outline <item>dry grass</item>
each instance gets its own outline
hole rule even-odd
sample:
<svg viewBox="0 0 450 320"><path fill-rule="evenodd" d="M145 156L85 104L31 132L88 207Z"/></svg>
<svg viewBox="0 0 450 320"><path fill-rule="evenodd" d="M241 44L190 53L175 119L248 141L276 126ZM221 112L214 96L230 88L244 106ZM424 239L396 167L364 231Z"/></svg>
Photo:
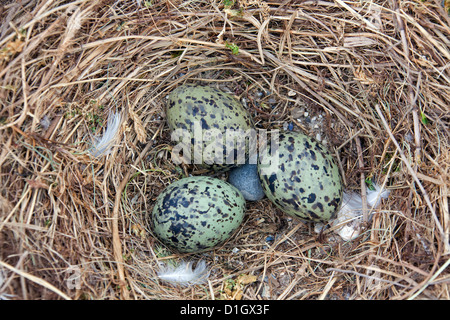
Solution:
<svg viewBox="0 0 450 320"><path fill-rule="evenodd" d="M448 198L449 182L450 20L438 0L374 1L241 1L226 11L222 1L153 0L149 1L60 1L23 0L0 5L0 186L0 294L6 299L219 299L227 296L227 286L241 274L256 276L256 280L242 285L242 299L449 299L450 224ZM200 81L229 90L245 101L259 128L280 128L292 122L294 129L322 138L334 150L345 178L346 189L359 191L367 178L392 188L391 195L367 222L366 232L350 243L343 242L328 230L318 237L310 225L288 218L266 200L247 204L247 216L237 234L223 246L198 255L173 255L152 238L145 219L161 189L184 174L199 174L195 167L176 168L170 160L170 141L163 110L167 93L184 81ZM212 268L209 284L178 289L160 282L155 274L159 259L205 259ZM95 135L100 135L111 111L119 111L125 116L118 141L109 156L94 158L88 153ZM274 242L265 242L268 235L274 236ZM234 44L240 53L232 54Z"/></svg>

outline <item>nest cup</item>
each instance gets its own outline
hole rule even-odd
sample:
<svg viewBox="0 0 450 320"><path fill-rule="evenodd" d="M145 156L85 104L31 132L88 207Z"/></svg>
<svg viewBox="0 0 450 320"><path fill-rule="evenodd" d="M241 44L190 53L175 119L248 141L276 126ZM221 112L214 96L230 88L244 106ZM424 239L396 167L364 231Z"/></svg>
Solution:
<svg viewBox="0 0 450 320"><path fill-rule="evenodd" d="M261 299L448 299L449 252L448 171L449 158L448 111L450 70L448 64L449 16L439 1L375 1L359 3L344 1L165 1L56 1L28 0L3 2L0 7L0 293L0 299ZM204 253L188 255L191 260L203 259L211 269L207 283L197 284L186 290L169 286L158 278L159 263L177 263L187 255L173 253L160 244L146 226L145 217L152 210L159 194L171 183L189 175L206 174L201 167L173 163L171 156L172 144L164 110L167 94L187 81L201 83L227 91L241 101L259 129L297 131L320 140L334 154L346 190L360 193L372 182L392 190L376 210L366 209L364 229L354 241L343 241L327 228L318 236L310 226L284 214L267 199L246 203L247 217L231 240ZM89 151L106 130L109 114L121 113L121 122L107 151L95 157Z"/></svg>

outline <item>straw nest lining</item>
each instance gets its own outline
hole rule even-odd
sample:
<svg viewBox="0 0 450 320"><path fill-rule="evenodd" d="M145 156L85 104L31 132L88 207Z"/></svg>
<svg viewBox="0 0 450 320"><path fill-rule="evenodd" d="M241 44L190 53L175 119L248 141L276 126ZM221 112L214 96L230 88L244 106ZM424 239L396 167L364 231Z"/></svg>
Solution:
<svg viewBox="0 0 450 320"><path fill-rule="evenodd" d="M177 299L263 298L268 299L449 299L449 208L448 203L450 70L449 18L439 1L303 1L157 1L22 1L0 5L0 137L1 141L0 246L0 297L20 299ZM193 166L176 167L170 160L171 143L163 112L166 94L185 81L205 83L231 92L244 101L260 129L292 128L322 140L334 152L343 173L347 190L360 191L366 180L386 185L392 192L367 222L365 232L353 242L343 242L330 229L318 236L311 225L287 218L266 199L247 204L247 217L235 236L222 246L197 255L173 255L151 236L145 219L161 189L185 174L202 174ZM157 279L158 261L178 261L182 259L205 259L212 270L207 284L185 288L172 287ZM95 137L103 134L109 114L119 111L123 118L118 138L110 153L95 159L90 151ZM250 282L236 281L241 274L252 277Z"/></svg>

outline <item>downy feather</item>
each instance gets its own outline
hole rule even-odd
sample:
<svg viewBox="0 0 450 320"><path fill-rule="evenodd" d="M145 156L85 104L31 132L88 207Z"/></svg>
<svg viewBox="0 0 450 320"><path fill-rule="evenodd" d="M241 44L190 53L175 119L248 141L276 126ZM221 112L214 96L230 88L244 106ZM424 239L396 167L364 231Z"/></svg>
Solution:
<svg viewBox="0 0 450 320"><path fill-rule="evenodd" d="M330 225L336 228L335 232L340 235L343 240L347 241L355 239L360 233L360 226L362 222L363 208L361 195L356 193L348 192L344 191L342 203L341 207L337 213L336 218L330 221ZM381 199L386 198L389 196L390 191L383 189L374 183L374 190L367 189L367 200L368 210L377 208L381 202ZM315 226L315 231L319 233L324 224L318 223Z"/></svg>
<svg viewBox="0 0 450 320"><path fill-rule="evenodd" d="M102 137L94 137L94 145L91 149L90 152L94 157L98 157L109 154L114 143L117 138L121 123L122 117L120 113L115 113L110 115L107 123L107 127Z"/></svg>
<svg viewBox="0 0 450 320"><path fill-rule="evenodd" d="M355 239L360 233L360 226L362 222L363 208L361 194L344 192L342 205L337 215L337 218L330 224L333 226L342 226L335 230L343 239L347 241ZM381 202L381 199L389 196L390 191L382 189L379 185L373 184L375 190L367 189L367 200L368 210L377 208Z"/></svg>
<svg viewBox="0 0 450 320"><path fill-rule="evenodd" d="M164 281L169 282L176 285L186 286L200 284L206 282L210 272L207 268L205 261L202 260L197 263L195 268L193 268L193 263L183 261L176 267L162 263L161 263L159 272L157 273L159 278Z"/></svg>

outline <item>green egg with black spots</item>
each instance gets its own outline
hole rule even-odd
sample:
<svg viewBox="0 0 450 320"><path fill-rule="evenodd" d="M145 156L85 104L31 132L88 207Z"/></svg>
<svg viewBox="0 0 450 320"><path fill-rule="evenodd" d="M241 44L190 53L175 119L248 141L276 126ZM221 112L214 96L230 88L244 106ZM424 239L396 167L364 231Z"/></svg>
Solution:
<svg viewBox="0 0 450 320"><path fill-rule="evenodd" d="M309 137L299 132L284 132L279 134L279 139L278 143L268 145L269 152L259 158L258 171L264 192L269 199L280 209L289 215L308 221L325 222L335 217L336 213L340 207L343 193L342 180L339 169L331 154L324 145Z"/></svg>
<svg viewBox="0 0 450 320"><path fill-rule="evenodd" d="M206 176L196 176L181 179L169 185L157 198L151 217L151 226L154 233L163 243L182 253L192 253L212 248L229 239L241 224L244 217L245 201L240 191L228 183L219 179Z"/></svg>
<svg viewBox="0 0 450 320"><path fill-rule="evenodd" d="M245 144L245 140L241 139L249 129L253 129L253 122L251 116L241 103L230 94L218 89L208 86L193 84L185 84L176 88L169 94L166 106L166 117L171 133L172 142L177 143L178 151L183 150L184 161L197 164L218 171L225 171L244 161L248 154Z"/></svg>

